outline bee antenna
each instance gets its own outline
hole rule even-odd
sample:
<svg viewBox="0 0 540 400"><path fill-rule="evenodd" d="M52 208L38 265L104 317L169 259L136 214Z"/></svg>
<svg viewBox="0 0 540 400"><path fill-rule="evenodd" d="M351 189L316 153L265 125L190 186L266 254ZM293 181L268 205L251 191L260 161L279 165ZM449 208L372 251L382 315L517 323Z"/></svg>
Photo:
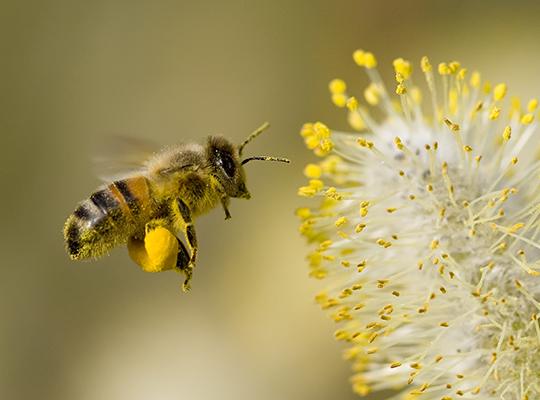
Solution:
<svg viewBox="0 0 540 400"><path fill-rule="evenodd" d="M239 145L238 150L240 156L241 156L244 148L247 144L258 136L271 125L267 122L264 122L263 124L248 136L246 140Z"/></svg>
<svg viewBox="0 0 540 400"><path fill-rule="evenodd" d="M279 162L290 163L290 160L285 158L280 157L262 156L254 156L256 157L251 157L243 160L240 165L243 165L250 161L256 160L265 161L275 161Z"/></svg>

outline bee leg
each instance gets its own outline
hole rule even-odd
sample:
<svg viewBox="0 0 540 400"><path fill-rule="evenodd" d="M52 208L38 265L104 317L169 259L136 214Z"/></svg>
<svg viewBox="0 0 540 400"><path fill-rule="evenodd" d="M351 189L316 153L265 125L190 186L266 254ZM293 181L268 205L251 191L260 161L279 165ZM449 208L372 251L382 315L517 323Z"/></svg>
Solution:
<svg viewBox="0 0 540 400"><path fill-rule="evenodd" d="M224 211L225 213L225 220L227 220L231 218L231 215L228 209L229 198L227 197L222 197L221 199L221 203Z"/></svg>
<svg viewBox="0 0 540 400"><path fill-rule="evenodd" d="M185 281L183 285L183 291L190 291L189 281L191 280L192 276L193 269L190 265L190 256L188 251L186 247L181 240L177 238L178 246L178 252L176 266L178 270L183 272L186 277Z"/></svg>
<svg viewBox="0 0 540 400"><path fill-rule="evenodd" d="M192 221L191 212L189 208L185 202L181 199L177 199L177 203L179 211L184 223L184 232L188 246L191 251L191 256L188 264L183 270L186 276L186 278L183 286L184 290L189 290L189 284L192 276L192 272L196 262L198 249L197 240L195 229Z"/></svg>

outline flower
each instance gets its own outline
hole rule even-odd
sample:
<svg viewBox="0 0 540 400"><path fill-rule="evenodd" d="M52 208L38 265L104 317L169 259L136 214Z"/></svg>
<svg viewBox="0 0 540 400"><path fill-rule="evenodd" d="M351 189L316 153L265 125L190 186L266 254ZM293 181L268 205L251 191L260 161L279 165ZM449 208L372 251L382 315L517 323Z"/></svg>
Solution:
<svg viewBox="0 0 540 400"><path fill-rule="evenodd" d="M316 206L297 209L301 232L313 246L308 258L311 276L326 281L326 287L315 299L339 326L334 337L349 344L344 356L353 362L352 388L360 395L389 388L396 391L395 399L540 399L540 179L539 143L536 120L538 101L534 98L523 107L518 99L508 99L506 84L492 85L475 72L469 76L459 62L441 63L435 70L426 56L419 63L426 82L423 90L413 82L413 65L402 57L394 60L395 94L390 95L376 69L377 62L373 54L359 50L352 55L355 62L366 70L371 82L364 92L365 103L347 93L346 83L338 78L329 84L333 103L347 111L349 124L359 133L334 132L321 122L305 124L301 132L308 147L323 159L306 167L305 174L311 181L298 191L301 196L320 199Z"/></svg>

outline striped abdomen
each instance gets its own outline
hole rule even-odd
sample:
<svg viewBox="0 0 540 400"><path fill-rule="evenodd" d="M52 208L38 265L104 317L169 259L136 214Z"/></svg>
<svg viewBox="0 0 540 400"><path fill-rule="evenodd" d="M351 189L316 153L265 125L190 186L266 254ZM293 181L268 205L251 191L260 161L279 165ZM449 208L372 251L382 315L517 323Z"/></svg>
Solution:
<svg viewBox="0 0 540 400"><path fill-rule="evenodd" d="M113 247L126 242L130 236L134 235L147 218L151 207L150 191L148 182L145 177L135 177L113 182L106 187L93 193L88 199L84 200L67 220L64 229L64 235L68 253L72 259L80 259L101 256Z"/></svg>

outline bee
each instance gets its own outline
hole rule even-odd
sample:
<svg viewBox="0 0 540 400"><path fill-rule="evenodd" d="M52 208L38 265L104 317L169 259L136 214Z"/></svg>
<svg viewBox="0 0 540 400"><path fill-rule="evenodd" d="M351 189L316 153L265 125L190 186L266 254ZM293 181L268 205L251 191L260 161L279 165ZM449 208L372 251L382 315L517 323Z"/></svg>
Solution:
<svg viewBox="0 0 540 400"><path fill-rule="evenodd" d="M231 198L250 199L250 194L246 186L245 163L256 160L290 163L288 159L277 157L259 156L242 159L242 154L246 145L264 131L270 124L265 123L251 134L238 147L224 136L210 136L204 145L193 143L182 144L161 150L143 163L141 168L100 188L83 201L67 219L64 226L64 236L67 252L73 261L100 257L116 246L127 244L130 256L144 268L136 256L136 251L144 251L144 239L156 229L166 229L175 240L176 257L163 262L153 267L153 271L174 269L185 274L183 290L189 290L194 266L197 260L198 242L194 224L195 219L220 204L227 220L231 217L228 207ZM183 232L187 246L176 235Z"/></svg>

